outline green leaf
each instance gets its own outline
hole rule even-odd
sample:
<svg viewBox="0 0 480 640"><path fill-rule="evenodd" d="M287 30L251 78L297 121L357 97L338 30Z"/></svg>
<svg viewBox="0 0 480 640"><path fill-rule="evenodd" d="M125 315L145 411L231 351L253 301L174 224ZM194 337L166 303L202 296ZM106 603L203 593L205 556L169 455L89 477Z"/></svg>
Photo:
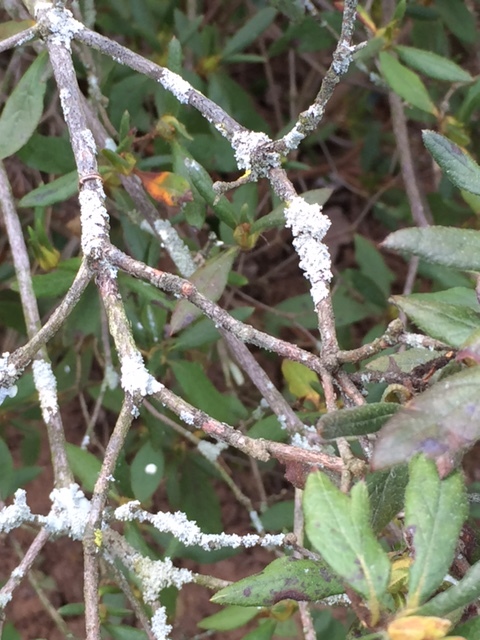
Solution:
<svg viewBox="0 0 480 640"><path fill-rule="evenodd" d="M472 76L453 61L430 51L402 45L396 45L395 49L402 61L410 67L432 78L452 82L470 82L473 80Z"/></svg>
<svg viewBox="0 0 480 640"><path fill-rule="evenodd" d="M244 406L236 396L231 396L225 393L221 393L213 384L205 374L203 367L197 363L181 360L183 361L171 361L170 365L176 378L182 389L185 398L196 407L204 411L216 419L223 422L231 423L247 417L247 412Z"/></svg>
<svg viewBox="0 0 480 640"><path fill-rule="evenodd" d="M75 167L75 161L69 139L65 137L53 136L47 136L36 133L35 132L28 141L17 153L22 162L28 166L43 172L62 175L74 171ZM75 174L75 181L76 187L78 181L77 174Z"/></svg>
<svg viewBox="0 0 480 640"><path fill-rule="evenodd" d="M44 77L48 61L47 53L43 52L36 59L22 77L8 98L0 117L0 160L13 154L26 144L36 129L43 112L43 102L46 89L46 81Z"/></svg>
<svg viewBox="0 0 480 640"><path fill-rule="evenodd" d="M439 354L428 349L420 347L416 347L404 351L388 355L380 356L369 362L365 366L366 370L385 372L395 369L397 371L399 370L404 373L409 373L416 367L424 364L437 358Z"/></svg>
<svg viewBox="0 0 480 640"><path fill-rule="evenodd" d="M459 636L466 639L464 640L477 640L480 636L480 617L476 617L457 627L451 632L451 635Z"/></svg>
<svg viewBox="0 0 480 640"><path fill-rule="evenodd" d="M409 583L406 607L414 610L420 605L440 586L453 560L457 541L463 524L468 514L468 507L464 482L461 473L457 471L444 480L440 480L435 464L423 456L416 456L411 462L409 468L409 480L405 493L405 529L411 534L414 551L414 561L409 572Z"/></svg>
<svg viewBox="0 0 480 640"><path fill-rule="evenodd" d="M258 626L244 636L243 636L242 640L270 640L274 633L276 629L277 625L277 620L269 618L265 620L260 621Z"/></svg>
<svg viewBox="0 0 480 640"><path fill-rule="evenodd" d="M454 185L461 189L480 195L480 166L464 151L457 145L446 137L431 130L423 130L422 133L423 142L437 163Z"/></svg>
<svg viewBox="0 0 480 640"><path fill-rule="evenodd" d="M424 228L412 228L402 229L391 234L383 241L382 247L387 249L405 252L412 254L432 263L463 270L469 270L480 271L480 231L469 229L465 229L436 226Z"/></svg>
<svg viewBox="0 0 480 640"><path fill-rule="evenodd" d="M293 529L294 521L294 504L293 500L283 500L275 504L274 504L261 514L260 519L266 531L275 532L290 531Z"/></svg>
<svg viewBox="0 0 480 640"><path fill-rule="evenodd" d="M371 504L371 524L374 531L379 532L403 509L405 489L408 479L407 466L401 466L387 471L381 471L367 474L366 480Z"/></svg>
<svg viewBox="0 0 480 640"><path fill-rule="evenodd" d="M392 301L401 310L423 331L434 338L440 340L453 347L460 348L471 334L480 327L480 315L467 306L449 304L434 298L432 294L412 294L408 296L393 296Z"/></svg>
<svg viewBox="0 0 480 640"><path fill-rule="evenodd" d="M190 282L195 285L198 291L209 299L215 302L221 297L227 284L228 276L238 252L237 247L233 247L209 260L190 277ZM201 310L187 300L182 300L178 302L172 315L170 325L170 335L176 333L190 324L197 318L202 315Z"/></svg>
<svg viewBox="0 0 480 640"><path fill-rule="evenodd" d="M400 409L399 405L395 403L372 403L352 408L344 409L328 414L323 415L316 425L322 438L328 440L340 437L359 436L376 432L384 425L386 421Z"/></svg>
<svg viewBox="0 0 480 640"><path fill-rule="evenodd" d="M381 430L375 446L372 461L372 469L379 469L406 462L416 453L423 453L428 457L435 460L442 476L447 475L458 461L459 456L480 437L480 367L473 367L443 379L428 390L415 398L392 418Z"/></svg>
<svg viewBox="0 0 480 640"><path fill-rule="evenodd" d="M180 502L180 510L185 512L190 520L194 520L204 532L217 534L221 533L223 529L221 515L220 503L217 495L212 485L210 476L206 472L199 464L199 462L208 466L208 463L198 456L191 454L185 460L185 465L182 471L180 486L181 499Z"/></svg>
<svg viewBox="0 0 480 640"><path fill-rule="evenodd" d="M389 296L392 282L395 280L395 276L387 266L383 257L374 244L359 234L355 234L354 240L355 246L355 259L362 273L373 281L381 291L385 298Z"/></svg>
<svg viewBox="0 0 480 640"><path fill-rule="evenodd" d="M7 499L11 493L14 469L12 456L8 447L3 438L0 438L0 466L1 470L0 479L0 498L2 501Z"/></svg>
<svg viewBox="0 0 480 640"><path fill-rule="evenodd" d="M256 12L254 16L244 24L226 44L222 52L222 59L225 60L231 56L243 50L256 40L270 25L273 21L277 13L275 9L267 7Z"/></svg>
<svg viewBox="0 0 480 640"><path fill-rule="evenodd" d="M446 27L457 37L463 42L468 44L472 44L476 41L478 34L476 29L475 18L469 10L463 0L436 0L435 7L439 13Z"/></svg>
<svg viewBox="0 0 480 640"><path fill-rule="evenodd" d="M145 502L151 497L158 487L163 476L164 468L164 457L162 451L154 449L148 440L138 451L131 465L131 485L135 498L141 502Z"/></svg>
<svg viewBox="0 0 480 640"><path fill-rule="evenodd" d="M248 606L271 606L282 600L287 599L299 601L316 601L344 592L343 586L329 571L323 563L307 559L298 559L291 557L283 557L275 560L261 572L243 579L218 591L211 599L214 603Z"/></svg>
<svg viewBox="0 0 480 640"><path fill-rule="evenodd" d="M411 105L421 110L432 114L436 114L437 110L430 97L426 88L418 75L401 64L394 56L382 50L379 55L380 68L383 76L389 86L394 92Z"/></svg>
<svg viewBox="0 0 480 640"><path fill-rule="evenodd" d="M477 599L480 595L480 561L472 565L463 578L457 583L434 597L424 605L419 608L415 613L419 615L428 616L445 616L467 605Z"/></svg>
<svg viewBox="0 0 480 640"><path fill-rule="evenodd" d="M35 189L24 196L18 203L18 207L35 207L39 206L44 207L52 205L56 203L65 201L78 192L78 174L76 170L71 172Z"/></svg>
<svg viewBox="0 0 480 640"><path fill-rule="evenodd" d="M256 617L261 612L257 607L229 606L220 611L200 621L198 625L201 629L221 631L228 631L242 626Z"/></svg>
<svg viewBox="0 0 480 640"><path fill-rule="evenodd" d="M49 298L62 296L67 292L72 284L81 263L81 258L71 258L60 263L56 269L46 274L33 275L32 280L34 292L37 298ZM11 287L14 291L18 291L18 283L14 282Z"/></svg>
<svg viewBox="0 0 480 640"><path fill-rule="evenodd" d="M93 492L96 481L101 469L101 461L91 453L67 442L66 447L67 456L70 467L75 477L80 481L81 487L84 491Z"/></svg>
<svg viewBox="0 0 480 640"><path fill-rule="evenodd" d="M148 636L145 632L127 625L105 624L101 626L110 636L114 640L148 640Z"/></svg>
<svg viewBox="0 0 480 640"><path fill-rule="evenodd" d="M322 556L335 573L342 578L356 591L366 599L371 614L372 626L378 621L382 605L385 601L390 573L390 563L387 555L375 537L370 525L370 513L367 487L364 482L357 483L352 489L350 497L342 493L329 479L326 475L319 472L309 474L304 493L304 507L306 532L313 546Z"/></svg>

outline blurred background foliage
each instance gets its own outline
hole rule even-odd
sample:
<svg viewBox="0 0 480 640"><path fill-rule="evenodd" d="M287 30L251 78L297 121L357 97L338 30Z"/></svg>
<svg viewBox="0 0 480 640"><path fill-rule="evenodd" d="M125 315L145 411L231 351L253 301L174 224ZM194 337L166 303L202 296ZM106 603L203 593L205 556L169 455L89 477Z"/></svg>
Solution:
<svg viewBox="0 0 480 640"><path fill-rule="evenodd" d="M393 89L405 102L410 145L416 162L417 178L436 225L479 229L480 199L455 188L440 172L421 143L421 128L436 129L479 159L478 108L480 102L478 4L475 0L413 0L395 3L396 15L385 21L380 1L362 2L354 41L366 42L330 102L320 128L283 162L298 191L323 204L333 223L327 239L334 263L333 304L341 348L354 348L381 335L398 310L389 302L390 295L404 293L406 264L402 258L379 250L378 245L390 231L414 224L402 180L387 95ZM118 178L136 171L152 196L161 216L167 216L196 257L198 286L213 286L215 298L235 317L311 350L318 345L317 318L277 200L265 182L244 185L216 203L211 181L236 179L239 175L229 143L193 109L180 104L160 85L94 52L91 63L99 82L95 87L76 49L75 58L80 85L99 110L100 118L116 143L99 155L107 192L113 242L134 257L163 270L175 268L156 238L138 223L138 214ZM341 22L340 2L317 2L315 15L306 12L301 1L99 0L79 2L88 25L159 64L176 71L246 127L277 137L285 133L315 98L338 38ZM273 463L251 466L243 456L230 451L214 466L196 446L204 434L195 432L188 440L177 418L153 402L143 407L116 470L112 501L136 498L148 509L182 510L207 533L250 526L247 510L232 508L231 481L248 493L268 531L291 531L293 519L293 490ZM253 436L286 441L287 435L232 359L212 321L192 315L168 295L120 274L119 283L135 338L151 373L195 406ZM76 171L54 84L47 82L43 120L28 142L6 163L30 246L35 289L43 319L47 317L70 286L80 262ZM106 327L96 289L92 284L49 347L67 428L70 462L83 489L90 491L122 396L105 337ZM0 495L4 501L19 487L49 482L43 429L30 372L18 381L18 394L0 407ZM263 352L257 358L305 422L312 424L325 412L318 378ZM0 312L2 351L12 351L25 340L25 325L5 235L0 240ZM189 549L152 528L129 524L125 533L129 542L151 557L206 564L222 560L236 552ZM413 292L452 295L453 288L461 288L464 308L475 282L461 270L420 262ZM34 58L27 46L20 52L1 55L2 95L7 97ZM291 614L272 609L256 628L256 638L297 635ZM121 639L125 601L106 589L104 595L106 633ZM338 640L346 636L341 624L325 612L316 614L317 636ZM208 619L201 628L221 631L243 625L247 619L230 611L228 620ZM368 401L378 401L387 385L370 383ZM200 179L186 167L185 158L194 158L204 169ZM171 590L162 597L174 619L177 593ZM174 173L174 182L165 185L163 172ZM78 607L62 611L65 616L82 613ZM425 327L437 322L434 309ZM417 366L422 353L409 366Z"/></svg>

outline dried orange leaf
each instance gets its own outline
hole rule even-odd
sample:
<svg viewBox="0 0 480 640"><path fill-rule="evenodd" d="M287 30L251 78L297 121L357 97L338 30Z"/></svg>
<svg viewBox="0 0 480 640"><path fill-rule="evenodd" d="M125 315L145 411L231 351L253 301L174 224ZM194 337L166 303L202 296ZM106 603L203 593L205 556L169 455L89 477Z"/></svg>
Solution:
<svg viewBox="0 0 480 640"><path fill-rule="evenodd" d="M170 172L146 172L135 169L134 173L139 177L145 189L154 200L161 202L167 206L176 206L193 200L189 183L183 176Z"/></svg>

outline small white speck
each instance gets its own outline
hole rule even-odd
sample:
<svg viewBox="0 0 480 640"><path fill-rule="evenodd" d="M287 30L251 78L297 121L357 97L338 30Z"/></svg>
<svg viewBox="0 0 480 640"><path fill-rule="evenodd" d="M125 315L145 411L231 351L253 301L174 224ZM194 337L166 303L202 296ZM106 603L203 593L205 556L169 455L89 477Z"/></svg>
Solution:
<svg viewBox="0 0 480 640"><path fill-rule="evenodd" d="M153 463L150 463L145 466L145 474L150 475L154 475L157 473L158 469L157 465Z"/></svg>

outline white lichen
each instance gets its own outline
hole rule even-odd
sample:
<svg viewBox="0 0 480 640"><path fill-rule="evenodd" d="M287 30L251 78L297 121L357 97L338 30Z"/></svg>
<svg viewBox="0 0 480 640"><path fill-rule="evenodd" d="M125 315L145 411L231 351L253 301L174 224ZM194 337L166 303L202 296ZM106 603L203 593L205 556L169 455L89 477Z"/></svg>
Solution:
<svg viewBox="0 0 480 640"><path fill-rule="evenodd" d="M26 502L26 492L22 489L18 489L14 495L14 500L13 504L3 508L0 512L0 533L8 533L12 530L19 527L23 524L33 521L34 517Z"/></svg>
<svg viewBox="0 0 480 640"><path fill-rule="evenodd" d="M136 352L134 355L122 358L121 363L121 385L124 390L133 395L138 393L142 396L152 395L160 391L164 386L154 378L146 369L140 353Z"/></svg>
<svg viewBox="0 0 480 640"><path fill-rule="evenodd" d="M153 604L158 598L161 591L168 587L173 586L179 589L185 584L188 584L194 581L193 575L190 570L176 568L169 557L157 561L137 554L132 560L131 565L135 573L141 582L143 599L147 604Z"/></svg>
<svg viewBox="0 0 480 640"><path fill-rule="evenodd" d="M310 281L312 298L315 306L328 296L328 285L332 277L330 256L327 248L322 241L331 223L329 219L322 213L321 207L317 204L309 204L301 196L295 196L286 204L285 211L286 226L291 228L294 237L293 245L300 259L300 266L305 272L305 277Z"/></svg>
<svg viewBox="0 0 480 640"><path fill-rule="evenodd" d="M172 630L172 626L167 623L166 611L164 607L158 607L151 619L151 629L154 636L157 640L168 640L169 635Z"/></svg>
<svg viewBox="0 0 480 640"><path fill-rule="evenodd" d="M246 130L236 131L232 138L231 143L239 169L244 169L252 172L254 177L265 176L271 168L278 167L281 165L281 159L279 154L262 148L270 145L272 141L265 133Z"/></svg>
<svg viewBox="0 0 480 640"><path fill-rule="evenodd" d="M87 189L82 189L79 194L80 211L81 215L82 237L81 241L83 254L87 258L102 258L103 248L109 240L109 218L108 213L103 203L103 195L101 197L97 190Z"/></svg>
<svg viewBox="0 0 480 640"><path fill-rule="evenodd" d="M183 410L181 410L179 416L181 421L191 426L195 425L194 424L194 416L191 412Z"/></svg>
<svg viewBox="0 0 480 640"><path fill-rule="evenodd" d="M227 547L231 548L261 546L281 546L285 540L284 534L270 535L261 536L256 534L249 534L242 536L235 534L204 534L195 521L190 521L183 512L160 512L156 514L151 514L141 509L139 501L132 501L117 508L114 513L116 519L122 521L148 522L162 533L170 533L180 542L187 546L199 546L207 551Z"/></svg>
<svg viewBox="0 0 480 640"><path fill-rule="evenodd" d="M47 361L43 360L35 360L32 364L33 375L34 383L39 395L40 405L43 419L47 424L59 411L57 392L57 382L52 370L51 364Z"/></svg>
<svg viewBox="0 0 480 640"><path fill-rule="evenodd" d="M82 540L91 506L89 501L84 495L77 484L72 485L58 489L54 489L50 494L50 498L52 502L52 507L48 515L42 519L47 530L56 535L67 535L76 540Z"/></svg>
<svg viewBox="0 0 480 640"><path fill-rule="evenodd" d="M85 28L83 24L73 18L73 14L69 10L59 7L55 7L49 2L37 2L35 6L35 16L37 20L41 20L48 28L52 41L64 46L71 52L70 42L81 31Z"/></svg>
<svg viewBox="0 0 480 640"><path fill-rule="evenodd" d="M192 89L191 85L180 76L166 68L164 68L160 77L159 81L165 89L169 91L182 103L186 104L189 100L189 94Z"/></svg>

